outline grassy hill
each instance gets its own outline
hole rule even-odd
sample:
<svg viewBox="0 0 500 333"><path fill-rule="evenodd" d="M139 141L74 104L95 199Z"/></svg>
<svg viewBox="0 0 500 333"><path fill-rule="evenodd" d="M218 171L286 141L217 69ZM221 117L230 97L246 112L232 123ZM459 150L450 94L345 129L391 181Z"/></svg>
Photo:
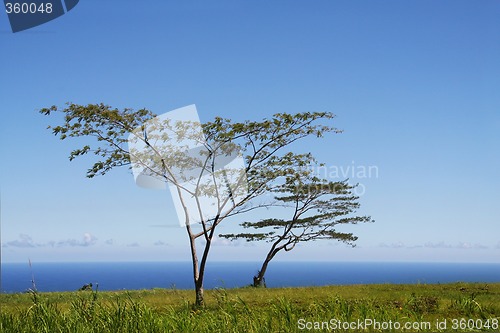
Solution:
<svg viewBox="0 0 500 333"><path fill-rule="evenodd" d="M190 290L162 289L131 291L96 292L92 291L44 293L0 294L1 322L1 332L164 332L361 332L440 332L457 331L461 332L482 331L498 332L500 316L500 283L491 284L481 283L455 283L438 285L399 285L389 284L288 288L261 288L215 289L206 291L207 307L198 310L191 305L195 294Z"/></svg>

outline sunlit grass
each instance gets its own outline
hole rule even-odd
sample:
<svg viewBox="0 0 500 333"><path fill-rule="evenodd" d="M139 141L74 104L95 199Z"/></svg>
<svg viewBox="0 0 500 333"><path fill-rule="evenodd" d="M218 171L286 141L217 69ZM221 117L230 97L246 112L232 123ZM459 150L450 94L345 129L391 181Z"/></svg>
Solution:
<svg viewBox="0 0 500 333"><path fill-rule="evenodd" d="M392 284L289 288L247 288L206 290L206 308L198 309L193 306L193 290L161 289L107 292L83 291L79 292L4 294L0 295L1 312L0 316L1 332L238 332L300 332L298 324L299 319L312 322L324 322L333 319L344 321L364 320L368 318L380 321L427 321L433 323L437 320L448 319L450 325L452 319L500 320L500 284L470 283L456 283L439 285L396 285ZM352 330L335 330L339 332L352 332ZM500 331L491 327L488 331ZM472 329L457 329L464 332ZM391 330L398 333L402 330Z"/></svg>

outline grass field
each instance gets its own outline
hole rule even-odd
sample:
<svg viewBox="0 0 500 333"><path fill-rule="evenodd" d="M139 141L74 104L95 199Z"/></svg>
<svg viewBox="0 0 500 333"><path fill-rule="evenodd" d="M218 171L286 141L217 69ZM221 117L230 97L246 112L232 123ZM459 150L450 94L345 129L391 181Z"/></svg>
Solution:
<svg viewBox="0 0 500 333"><path fill-rule="evenodd" d="M481 283L457 283L437 285L398 285L390 284L289 288L247 288L206 290L207 307L198 310L192 306L194 292L190 290L160 289L133 291L99 292L92 291L47 293L0 294L1 318L1 332L164 332L378 332L460 332L483 331L498 332L500 316L500 283L491 284Z"/></svg>

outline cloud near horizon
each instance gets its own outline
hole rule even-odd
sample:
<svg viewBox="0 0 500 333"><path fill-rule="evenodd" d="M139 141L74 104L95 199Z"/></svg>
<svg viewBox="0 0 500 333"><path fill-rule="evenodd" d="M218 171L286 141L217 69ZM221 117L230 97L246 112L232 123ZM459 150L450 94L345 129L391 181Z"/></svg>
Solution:
<svg viewBox="0 0 500 333"><path fill-rule="evenodd" d="M20 234L18 240L15 240L7 242L3 244L2 243L2 247L12 247L27 248L31 248L40 246L40 244L35 244L31 236L30 236L26 234Z"/></svg>
<svg viewBox="0 0 500 333"><path fill-rule="evenodd" d="M486 245L478 243L464 242L460 242L455 245L450 244L443 242L445 241L441 241L436 243L431 242L427 242L423 244L408 245L402 242L390 243L391 244L384 243L380 243L378 247L387 248L401 248L412 249L420 248L443 249L488 249L491 247ZM500 242L497 246L497 248L500 248Z"/></svg>
<svg viewBox="0 0 500 333"><path fill-rule="evenodd" d="M26 234L20 234L19 239L7 242L1 245L5 248L10 247L24 248L47 247L63 247L67 246L72 247L87 247L95 245L98 239L92 234L87 232L83 234L81 240L73 239L69 239L57 241L49 241L46 243L35 243L32 238L32 237Z"/></svg>

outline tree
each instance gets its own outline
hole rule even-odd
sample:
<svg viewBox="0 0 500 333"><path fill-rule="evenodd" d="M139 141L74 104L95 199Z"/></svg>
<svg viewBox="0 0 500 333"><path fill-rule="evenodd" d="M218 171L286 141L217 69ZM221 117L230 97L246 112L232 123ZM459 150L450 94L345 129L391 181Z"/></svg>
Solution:
<svg viewBox="0 0 500 333"><path fill-rule="evenodd" d="M359 206L358 197L353 194L354 187L346 181L334 182L318 178L312 169L307 170L300 166L292 175L288 175L284 184L276 187L272 190L275 194L276 206L286 207L288 212L293 212L288 219L276 218L268 218L255 222L245 222L241 224L244 228L252 228L259 231L247 233L231 234L222 234L218 236L232 240L239 239L245 239L249 241L266 241L272 244L258 272L253 278L253 287L266 287L264 277L270 261L281 251L290 251L298 244L323 239L337 240L354 246L357 237L351 233L341 232L336 230L337 225L354 224L368 222L373 222L369 216L356 216L352 215Z"/></svg>
<svg viewBox="0 0 500 333"><path fill-rule="evenodd" d="M309 165L311 154L298 154L290 151L291 145L297 141L309 137L321 137L328 132L340 132L327 123L335 116L327 112L308 112L293 114L279 113L259 121L234 122L229 119L216 117L213 121L201 124L203 139L195 129L200 124L159 122L153 113L146 109L136 110L127 108L120 110L104 104L81 105L69 103L63 108L55 106L41 109L40 113L45 115L60 114L65 115L62 124L48 127L62 140L79 137L85 138L85 144L69 153L70 160L92 152L98 159L87 171L87 177L92 178L97 175L104 175L115 167L127 166L132 167L132 162L142 164L145 174L176 187L185 216L184 226L187 232L190 246L197 306L204 306L203 278L210 248L217 226L229 217L245 213L260 208L274 206L271 202L256 202L255 198L281 187L286 176L296 174L295 169ZM218 159L226 157L239 150L244 160L244 172L239 178L245 177L247 186L244 192L225 191L223 182L234 175L226 170L217 171ZM168 144L169 140L186 140L201 141L204 149L196 156L190 155L178 147L174 149ZM216 193L217 208L214 217L206 218L199 198ZM190 198L194 198L198 209L198 217L191 214L185 202ZM131 137L145 149L141 151L131 151L127 145ZM201 181L208 175L213 180L210 186ZM198 185L194 188L184 186L186 181ZM158 149L157 141L164 142ZM200 224L201 230L194 230ZM201 247L201 259L198 254Z"/></svg>

